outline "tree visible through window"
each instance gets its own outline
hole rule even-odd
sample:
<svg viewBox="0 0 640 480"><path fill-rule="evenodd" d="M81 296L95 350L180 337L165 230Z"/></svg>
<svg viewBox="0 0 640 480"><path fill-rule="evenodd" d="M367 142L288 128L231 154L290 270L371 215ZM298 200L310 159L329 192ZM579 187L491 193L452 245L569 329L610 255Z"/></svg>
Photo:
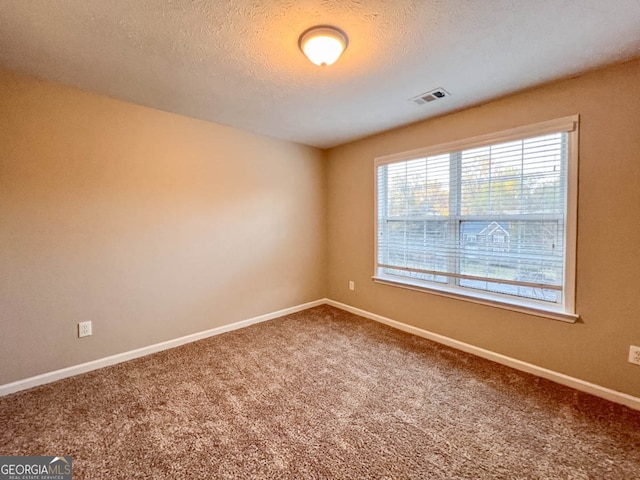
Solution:
<svg viewBox="0 0 640 480"><path fill-rule="evenodd" d="M573 268L572 264L567 265L568 177L571 153L569 147L574 123L570 122L558 130L536 135L532 134L493 143L484 138L479 146L472 145L444 153L429 154L377 160L377 278L414 285L447 289L459 293L478 291L503 298L530 300L550 305L563 305L566 312L574 307L565 305L567 284L566 268Z"/></svg>

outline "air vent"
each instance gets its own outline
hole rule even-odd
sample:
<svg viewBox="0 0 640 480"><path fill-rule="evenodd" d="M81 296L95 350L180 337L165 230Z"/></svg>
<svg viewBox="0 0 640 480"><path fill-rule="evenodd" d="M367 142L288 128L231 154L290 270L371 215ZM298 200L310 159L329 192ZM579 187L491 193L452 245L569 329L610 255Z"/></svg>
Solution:
<svg viewBox="0 0 640 480"><path fill-rule="evenodd" d="M422 104L433 102L440 99L450 96L450 94L445 90L441 88L438 88L431 91L422 94L408 100L412 101L418 105L424 105Z"/></svg>

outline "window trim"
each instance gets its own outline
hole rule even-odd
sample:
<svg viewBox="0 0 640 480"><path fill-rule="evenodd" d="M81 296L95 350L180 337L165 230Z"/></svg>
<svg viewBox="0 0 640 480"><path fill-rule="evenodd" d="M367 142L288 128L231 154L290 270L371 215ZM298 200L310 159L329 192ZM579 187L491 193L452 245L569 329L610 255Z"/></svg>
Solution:
<svg viewBox="0 0 640 480"><path fill-rule="evenodd" d="M576 312L576 300L575 296L576 280L578 185L578 176L579 114L560 118L492 133L379 157L375 157L373 170L374 184L374 262L372 280L378 283L496 307L542 317L574 323L580 317ZM432 156L553 133L560 132L568 132L567 155L566 215L564 265L563 300L562 304L550 304L534 300L504 295L461 287L453 288L447 285L417 281L412 279L378 274L378 167L384 165L425 157Z"/></svg>

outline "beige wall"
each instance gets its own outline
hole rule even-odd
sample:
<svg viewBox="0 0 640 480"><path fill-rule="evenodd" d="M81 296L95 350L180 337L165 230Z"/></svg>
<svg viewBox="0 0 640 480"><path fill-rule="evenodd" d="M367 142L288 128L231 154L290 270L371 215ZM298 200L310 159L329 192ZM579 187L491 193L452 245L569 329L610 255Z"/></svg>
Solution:
<svg viewBox="0 0 640 480"><path fill-rule="evenodd" d="M418 327L635 396L640 396L640 367L627 363L629 344L640 345L640 60L522 93L474 108L396 130L330 150L328 155L329 223L329 298ZM568 115L581 114L580 141L579 208L577 269L577 307L582 323L569 324L428 294L373 283L373 179L374 157L465 138ZM348 280L356 280L356 292L347 291Z"/></svg>
<svg viewBox="0 0 640 480"><path fill-rule="evenodd" d="M0 384L122 352L328 296L333 299L478 346L640 397L640 368L626 362L629 344L640 345L640 84L640 60L537 89L323 152L221 126L144 108L7 72L0 74ZM375 157L573 114L581 114L577 300L581 322L575 325L373 283L373 161ZM94 322L94 336L77 340L76 323L86 319ZM347 291L347 280L356 280L356 292Z"/></svg>
<svg viewBox="0 0 640 480"><path fill-rule="evenodd" d="M85 93L7 72L0 72L0 377L1 384L234 322L324 297L326 284L325 168L322 151ZM93 320L94 336L77 340L76 322Z"/></svg>

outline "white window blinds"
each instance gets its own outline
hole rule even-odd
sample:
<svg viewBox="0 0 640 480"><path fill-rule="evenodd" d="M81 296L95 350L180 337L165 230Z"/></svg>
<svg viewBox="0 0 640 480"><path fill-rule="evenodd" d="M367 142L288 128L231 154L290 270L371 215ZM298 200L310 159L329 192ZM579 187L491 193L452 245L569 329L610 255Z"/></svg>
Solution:
<svg viewBox="0 0 640 480"><path fill-rule="evenodd" d="M495 135L506 140L492 143L484 137L468 147L442 153L416 155L405 159L382 159L377 161L377 251L376 276L416 285L439 286L460 291L475 291L548 304L564 305L567 282L567 246L569 147L573 121L554 128L545 127L540 135L530 134Z"/></svg>

